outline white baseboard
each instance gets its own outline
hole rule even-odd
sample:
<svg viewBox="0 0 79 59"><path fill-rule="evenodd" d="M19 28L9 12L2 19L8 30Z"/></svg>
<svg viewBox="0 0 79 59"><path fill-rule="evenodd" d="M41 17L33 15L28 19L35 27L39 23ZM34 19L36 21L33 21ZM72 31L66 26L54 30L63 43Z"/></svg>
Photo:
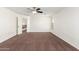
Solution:
<svg viewBox="0 0 79 59"><path fill-rule="evenodd" d="M7 35L2 35L4 36L0 37L0 43L2 43L3 42L16 35L16 33L14 33Z"/></svg>
<svg viewBox="0 0 79 59"><path fill-rule="evenodd" d="M71 45L79 50L79 44L75 42L74 42L71 40L69 40L71 39L67 37L63 35L63 36L60 35L52 31L50 32L53 34L54 34L63 40Z"/></svg>

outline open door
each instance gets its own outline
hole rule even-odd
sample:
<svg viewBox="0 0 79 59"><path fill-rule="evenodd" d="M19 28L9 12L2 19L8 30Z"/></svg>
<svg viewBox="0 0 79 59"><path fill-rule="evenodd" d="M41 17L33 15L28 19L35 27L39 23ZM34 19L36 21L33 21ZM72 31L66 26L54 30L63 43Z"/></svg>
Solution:
<svg viewBox="0 0 79 59"><path fill-rule="evenodd" d="M16 17L16 35L18 35L18 17Z"/></svg>
<svg viewBox="0 0 79 59"><path fill-rule="evenodd" d="M16 17L16 34L22 34L22 18L18 17Z"/></svg>

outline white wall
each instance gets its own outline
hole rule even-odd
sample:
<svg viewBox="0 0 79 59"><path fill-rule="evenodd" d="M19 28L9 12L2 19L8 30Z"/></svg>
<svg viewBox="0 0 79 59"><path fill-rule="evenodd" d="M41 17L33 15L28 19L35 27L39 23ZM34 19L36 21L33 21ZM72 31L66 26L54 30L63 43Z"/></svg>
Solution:
<svg viewBox="0 0 79 59"><path fill-rule="evenodd" d="M49 32L50 30L51 24L51 20L50 16L42 15L32 15L30 18L30 32Z"/></svg>
<svg viewBox="0 0 79 59"><path fill-rule="evenodd" d="M52 29L52 33L53 33L63 39L63 40L68 42L75 47L79 49L79 8L75 8L77 7L73 8L65 8L60 12L54 16L54 29Z"/></svg>
<svg viewBox="0 0 79 59"><path fill-rule="evenodd" d="M0 42L2 42L16 35L16 14L13 12L5 8L0 8Z"/></svg>
<svg viewBox="0 0 79 59"><path fill-rule="evenodd" d="M22 25L27 25L27 18L22 18Z"/></svg>

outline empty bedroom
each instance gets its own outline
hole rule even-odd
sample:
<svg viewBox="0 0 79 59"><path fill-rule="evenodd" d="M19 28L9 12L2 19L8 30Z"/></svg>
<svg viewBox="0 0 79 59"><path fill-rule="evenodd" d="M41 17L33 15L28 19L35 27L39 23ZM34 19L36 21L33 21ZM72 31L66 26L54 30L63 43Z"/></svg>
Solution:
<svg viewBox="0 0 79 59"><path fill-rule="evenodd" d="M79 23L79 7L0 7L0 51L78 51L79 49L79 26L77 25L79 25L78 21Z"/></svg>

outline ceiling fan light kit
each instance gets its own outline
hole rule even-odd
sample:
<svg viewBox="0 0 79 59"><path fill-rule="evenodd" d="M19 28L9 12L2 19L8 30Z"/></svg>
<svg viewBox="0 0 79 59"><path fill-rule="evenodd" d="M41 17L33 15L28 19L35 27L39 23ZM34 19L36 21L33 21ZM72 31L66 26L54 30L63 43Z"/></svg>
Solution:
<svg viewBox="0 0 79 59"><path fill-rule="evenodd" d="M36 11L32 11L33 15L34 14L38 13Z"/></svg>

